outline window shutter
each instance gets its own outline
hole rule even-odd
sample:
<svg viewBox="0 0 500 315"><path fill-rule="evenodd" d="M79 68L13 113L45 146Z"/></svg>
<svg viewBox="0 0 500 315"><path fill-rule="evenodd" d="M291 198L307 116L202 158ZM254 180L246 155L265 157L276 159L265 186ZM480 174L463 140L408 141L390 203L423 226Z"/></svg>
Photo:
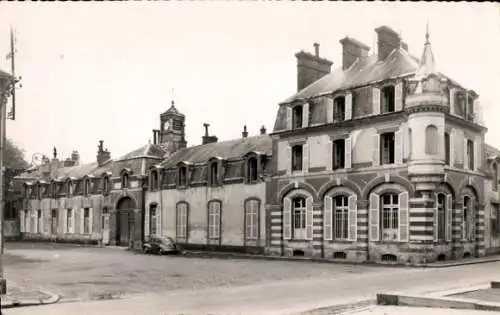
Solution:
<svg viewBox="0 0 500 315"><path fill-rule="evenodd" d="M449 99L450 113L451 115L455 115L455 89L453 88L451 88L449 92Z"/></svg>
<svg viewBox="0 0 500 315"><path fill-rule="evenodd" d="M93 208L89 208L89 234L92 234L93 226L93 210L94 212Z"/></svg>
<svg viewBox="0 0 500 315"><path fill-rule="evenodd" d="M332 241L333 237L333 232L332 228L333 228L332 222L333 216L332 214L333 210L333 201L332 197L328 196L326 196L324 202L323 224L323 236L324 240Z"/></svg>
<svg viewBox="0 0 500 315"><path fill-rule="evenodd" d="M290 198L285 197L283 203L284 203L283 210L283 238L286 240L290 240L292 235L291 234L291 220L292 216L291 214L292 202Z"/></svg>
<svg viewBox="0 0 500 315"><path fill-rule="evenodd" d="M470 234L468 237L469 240L475 240L476 230L476 202L475 198L472 198L471 201L471 210L468 214L471 228L470 229Z"/></svg>
<svg viewBox="0 0 500 315"><path fill-rule="evenodd" d="M437 242L438 240L438 230L439 224L438 219L439 221L438 212L438 194L434 193L435 201L435 203L433 211L433 226L434 234L433 232L434 238L434 242Z"/></svg>
<svg viewBox="0 0 500 315"><path fill-rule="evenodd" d="M331 171L333 166L333 142L329 137L326 142L326 152L325 156L327 157L326 162L326 167L327 171Z"/></svg>
<svg viewBox="0 0 500 315"><path fill-rule="evenodd" d="M370 222L369 237L370 241L378 241L379 239L379 195L378 195L374 193L370 194L370 215L369 213L370 219L369 217Z"/></svg>
<svg viewBox="0 0 500 315"><path fill-rule="evenodd" d="M409 195L406 191L399 194L399 241L402 242L408 242L409 240Z"/></svg>
<svg viewBox="0 0 500 315"><path fill-rule="evenodd" d="M36 222L36 210L32 210L31 213L31 220L33 224L33 233L38 233L38 226Z"/></svg>
<svg viewBox="0 0 500 315"><path fill-rule="evenodd" d="M287 174L291 174L292 172L292 149L290 145L288 144L287 143L286 152L286 166Z"/></svg>
<svg viewBox="0 0 500 315"><path fill-rule="evenodd" d="M24 210L20 210L19 212L20 224L20 232L25 232L25 212Z"/></svg>
<svg viewBox="0 0 500 315"><path fill-rule="evenodd" d="M313 199L312 197L308 197L307 199L306 197L306 239L309 240L313 240Z"/></svg>
<svg viewBox="0 0 500 315"><path fill-rule="evenodd" d="M452 225L453 223L452 218L453 206L452 204L453 202L451 193L446 196L446 225L445 223L446 229L446 239L447 241L451 241L452 237Z"/></svg>
<svg viewBox="0 0 500 315"><path fill-rule="evenodd" d="M348 92L345 96L345 120L351 120L352 118L353 105L352 104L352 93Z"/></svg>
<svg viewBox="0 0 500 315"><path fill-rule="evenodd" d="M71 213L71 224L70 233L75 233L75 218L76 216L74 212L76 211L74 209Z"/></svg>
<svg viewBox="0 0 500 315"><path fill-rule="evenodd" d="M303 106L302 119L302 128L304 128L308 127L309 123L309 107L310 109L309 103L305 103Z"/></svg>
<svg viewBox="0 0 500 315"><path fill-rule="evenodd" d="M380 135L377 133L373 135L373 157L372 155L373 162L373 166L377 166L380 165Z"/></svg>
<svg viewBox="0 0 500 315"><path fill-rule="evenodd" d="M334 106L333 103L333 99L330 97L325 97L326 102L326 116L327 114L326 121L328 123L332 123L333 121L333 110Z"/></svg>
<svg viewBox="0 0 500 315"><path fill-rule="evenodd" d="M146 237L150 236L150 206L148 206L145 210L145 214L144 231L144 236ZM178 209L177 212L178 214Z"/></svg>
<svg viewBox="0 0 500 315"><path fill-rule="evenodd" d="M349 224L348 237L349 241L356 241L357 239L357 197L356 195L352 195L348 197L348 226Z"/></svg>
<svg viewBox="0 0 500 315"><path fill-rule="evenodd" d="M309 164L309 147L308 143L305 143L303 146L303 150L302 171L304 172L308 172Z"/></svg>
<svg viewBox="0 0 500 315"><path fill-rule="evenodd" d="M464 137L464 143L463 150L464 160L463 158L464 168L466 170L468 170L468 157L467 153L468 149L467 146L467 139L468 138Z"/></svg>
<svg viewBox="0 0 500 315"><path fill-rule="evenodd" d="M351 136L348 136L345 140L345 168L347 168L348 169L352 167L352 140Z"/></svg>
<svg viewBox="0 0 500 315"><path fill-rule="evenodd" d="M380 89L373 87L372 90L372 100L373 110L373 114L376 115L380 114Z"/></svg>
<svg viewBox="0 0 500 315"><path fill-rule="evenodd" d="M290 130L291 128L292 130L292 108L288 106L286 106L286 129Z"/></svg>
<svg viewBox="0 0 500 315"><path fill-rule="evenodd" d="M84 234L84 223L85 219L84 216L85 210L84 208L80 208L80 234Z"/></svg>
<svg viewBox="0 0 500 315"><path fill-rule="evenodd" d="M395 111L401 111L403 108L403 82L398 82L395 86Z"/></svg>
<svg viewBox="0 0 500 315"><path fill-rule="evenodd" d="M161 216L162 218L161 211L161 203L157 204L155 215L156 217L156 233L157 235L161 235L162 234L161 229ZM186 208L187 207L186 204L182 204L182 208ZM185 212L183 209L183 213Z"/></svg>
<svg viewBox="0 0 500 315"><path fill-rule="evenodd" d="M481 149L480 151L481 145L481 138L480 136L476 136L475 138L474 145L474 170L478 171L480 169L481 165Z"/></svg>
<svg viewBox="0 0 500 315"><path fill-rule="evenodd" d="M449 135L449 140L450 146L449 150L450 160L450 166L453 167L455 162L455 138L454 133L455 135L455 130L453 129L451 129Z"/></svg>
<svg viewBox="0 0 500 315"><path fill-rule="evenodd" d="M403 153L402 134L401 130L397 130L395 133L395 163L398 164L402 164L403 162Z"/></svg>
<svg viewBox="0 0 500 315"><path fill-rule="evenodd" d="M61 212L62 222L62 233L68 233L69 231L67 229L67 209L63 209L62 214Z"/></svg>

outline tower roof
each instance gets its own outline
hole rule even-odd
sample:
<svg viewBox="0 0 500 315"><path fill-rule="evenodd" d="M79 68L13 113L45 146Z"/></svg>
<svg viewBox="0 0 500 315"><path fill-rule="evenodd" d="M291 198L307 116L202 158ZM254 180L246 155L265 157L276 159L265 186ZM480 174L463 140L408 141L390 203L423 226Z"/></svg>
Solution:
<svg viewBox="0 0 500 315"><path fill-rule="evenodd" d="M431 74L436 74L436 65L433 53L432 52L431 45L429 39L430 35L429 34L429 28L427 23L426 35L426 39L423 52L422 55L416 75L418 76L416 77L423 77L427 76Z"/></svg>
<svg viewBox="0 0 500 315"><path fill-rule="evenodd" d="M166 111L162 114L162 116L167 115L171 116L175 116L184 117L184 114L180 113L176 107L174 102L172 99L171 106L171 107Z"/></svg>

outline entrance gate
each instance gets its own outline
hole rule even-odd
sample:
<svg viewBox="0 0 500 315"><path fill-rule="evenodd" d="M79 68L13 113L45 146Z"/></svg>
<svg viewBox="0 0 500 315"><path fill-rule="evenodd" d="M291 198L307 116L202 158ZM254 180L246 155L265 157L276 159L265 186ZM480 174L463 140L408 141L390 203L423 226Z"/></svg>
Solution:
<svg viewBox="0 0 500 315"><path fill-rule="evenodd" d="M133 238L134 228L134 214L135 204L133 200L129 197L124 197L118 202L117 209L117 213L116 220L117 218L116 231L116 244L119 246L129 246L130 240L134 239Z"/></svg>

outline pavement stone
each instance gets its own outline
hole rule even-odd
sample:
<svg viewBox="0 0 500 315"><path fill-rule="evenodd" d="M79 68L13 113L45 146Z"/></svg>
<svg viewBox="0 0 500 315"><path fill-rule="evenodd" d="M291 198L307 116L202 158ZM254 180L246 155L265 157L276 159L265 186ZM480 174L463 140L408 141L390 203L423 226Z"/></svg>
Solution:
<svg viewBox="0 0 500 315"><path fill-rule="evenodd" d="M44 292L36 290L25 290L18 288L8 289L7 295L1 295L1 308L4 309L16 307L29 306L41 305L50 304L58 302L60 298L59 295L47 292Z"/></svg>

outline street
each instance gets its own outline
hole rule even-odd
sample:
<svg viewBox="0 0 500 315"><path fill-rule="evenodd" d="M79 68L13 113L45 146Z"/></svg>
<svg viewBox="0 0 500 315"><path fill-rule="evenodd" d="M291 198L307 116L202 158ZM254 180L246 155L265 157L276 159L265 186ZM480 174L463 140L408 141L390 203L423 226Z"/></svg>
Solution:
<svg viewBox="0 0 500 315"><path fill-rule="evenodd" d="M7 244L4 262L9 286L27 287L49 291L61 295L61 302L52 305L10 309L6 314L93 314L177 314L181 313L198 314L216 313L245 314L289 314L324 306L357 302L374 299L377 292L398 291L416 294L453 289L486 283L499 278L500 262L437 269L403 268L299 262L198 258L167 256L152 256L133 253L119 249L97 248L82 248L66 245L28 244Z"/></svg>

